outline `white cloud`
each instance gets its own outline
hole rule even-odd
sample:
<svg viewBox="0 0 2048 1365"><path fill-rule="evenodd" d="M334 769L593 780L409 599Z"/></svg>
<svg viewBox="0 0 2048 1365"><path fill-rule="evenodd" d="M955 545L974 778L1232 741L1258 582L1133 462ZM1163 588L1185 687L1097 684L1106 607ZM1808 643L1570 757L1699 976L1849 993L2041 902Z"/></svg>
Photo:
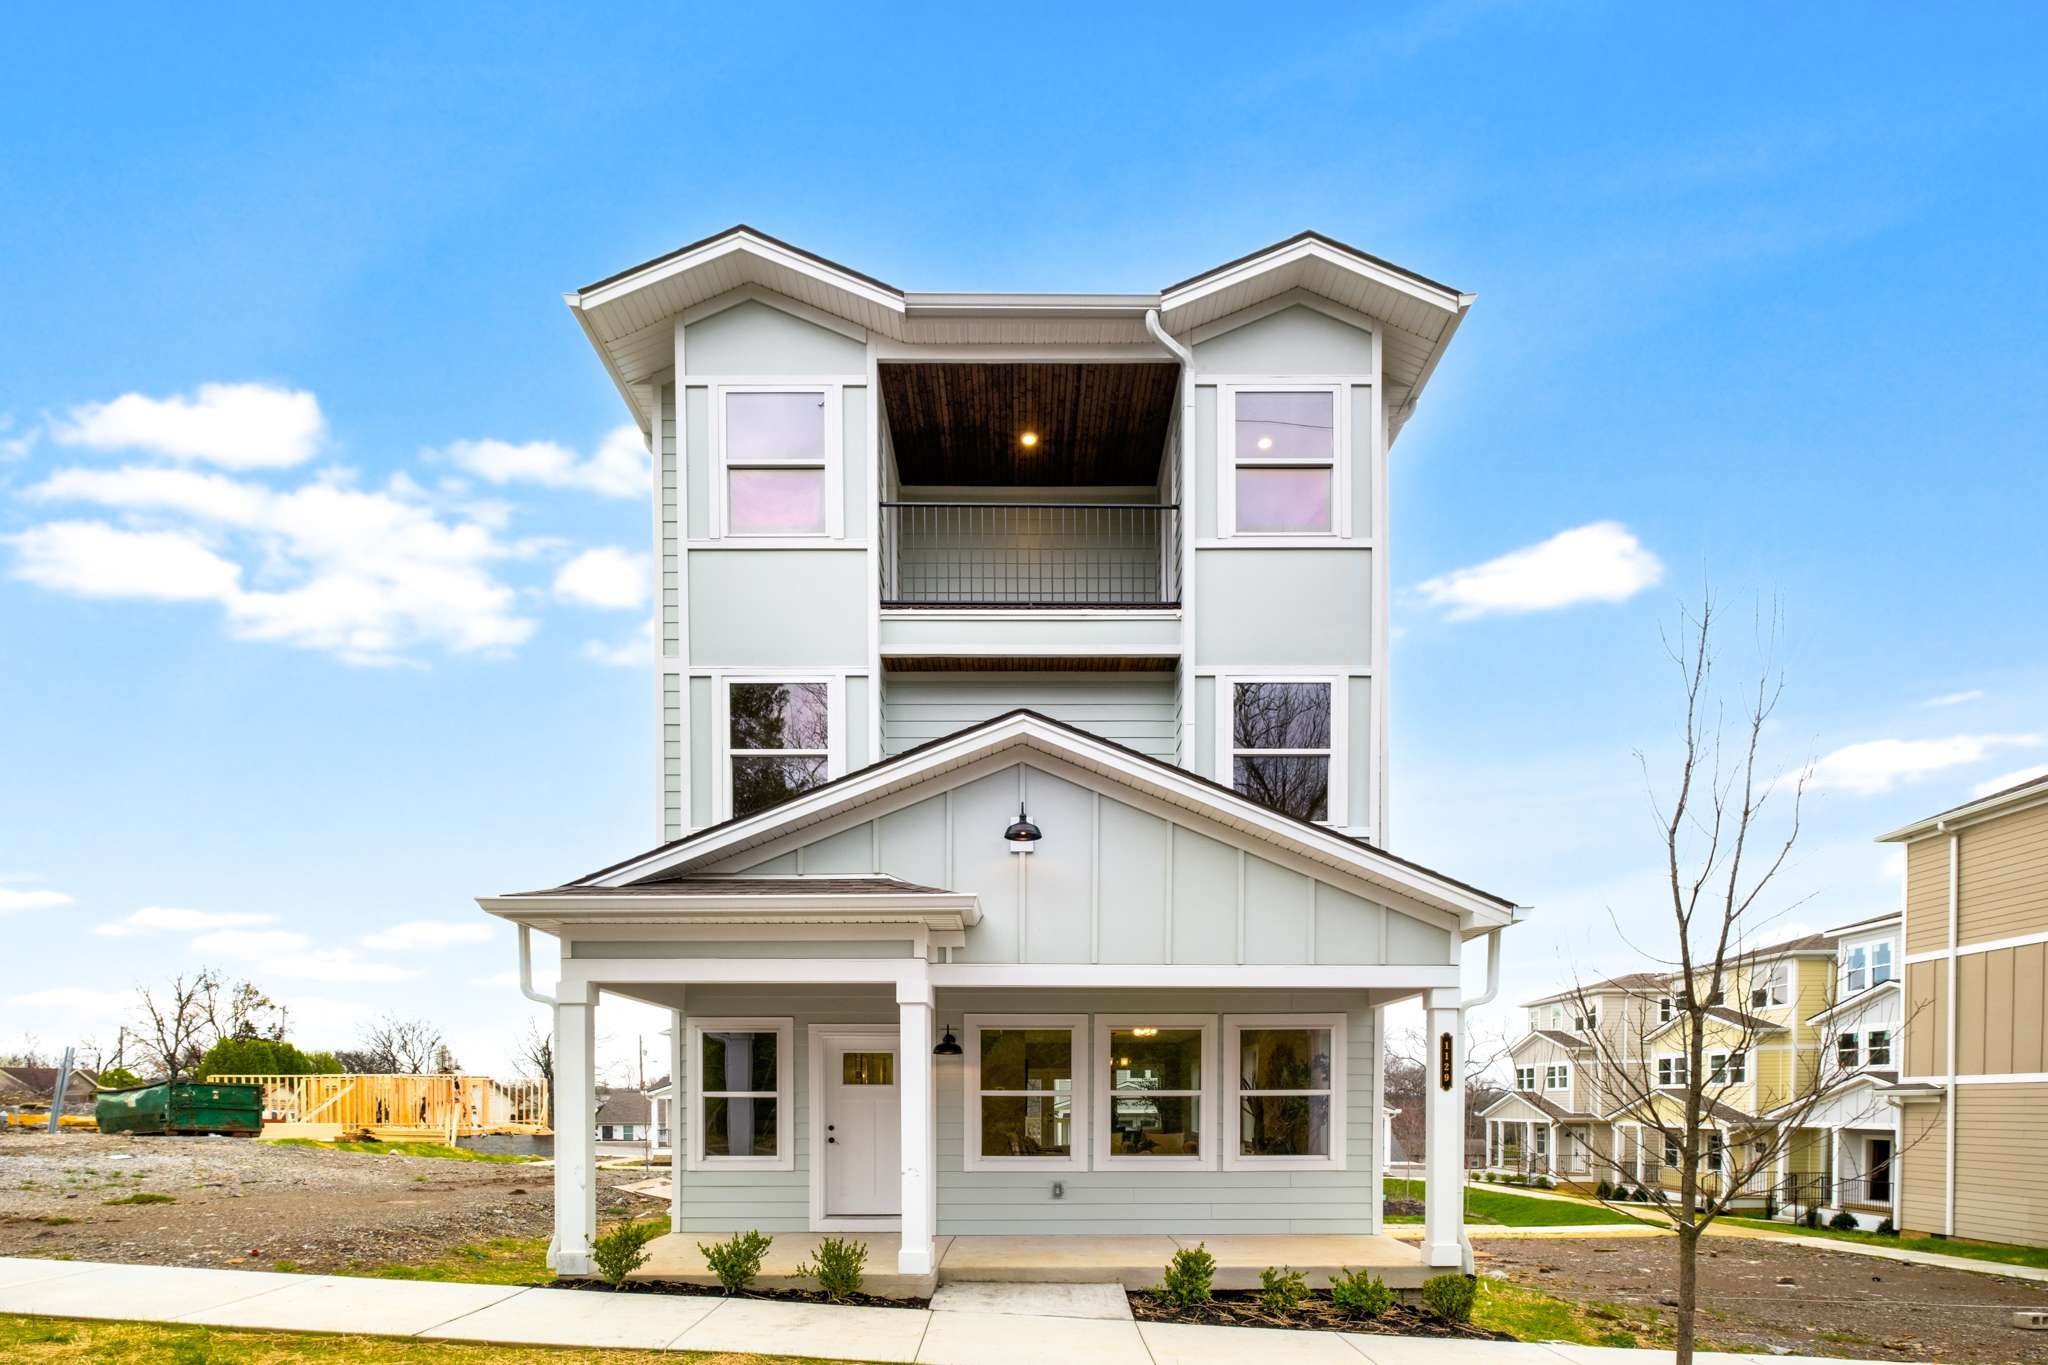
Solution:
<svg viewBox="0 0 2048 1365"><path fill-rule="evenodd" d="M80 987L54 987L14 996L10 1003L26 1008L79 1013L102 1013L124 1011L134 1002L127 993Z"/></svg>
<svg viewBox="0 0 2048 1365"><path fill-rule="evenodd" d="M1975 763L1999 749L2040 747L2043 736L2031 734L1967 734L1931 739L1909 740L1888 738L1861 742L1839 748L1822 757L1813 768L1812 785L1817 788L1837 788L1861 795L1882 794L1901 782L1910 782L1940 771Z"/></svg>
<svg viewBox="0 0 2048 1365"><path fill-rule="evenodd" d="M183 908L151 906L139 908L121 920L101 924L93 930L98 936L121 937L160 932L198 932L254 928L274 923L276 916L265 913L213 912Z"/></svg>
<svg viewBox="0 0 2048 1365"><path fill-rule="evenodd" d="M109 402L80 405L51 426L51 436L58 444L102 450L144 450L182 460L199 460L235 469L284 468L301 464L315 454L325 434L325 423L313 393L250 383L201 385L194 395L159 399L129 392Z"/></svg>
<svg viewBox="0 0 2048 1365"><path fill-rule="evenodd" d="M1453 621L1490 615L1551 610L1586 602L1621 602L1657 584L1663 579L1664 565L1624 526L1616 522L1597 522L1558 533L1543 542L1420 583L1417 589L1429 604L1447 609Z"/></svg>
<svg viewBox="0 0 2048 1365"><path fill-rule="evenodd" d="M62 469L27 492L36 499L83 501L149 518L176 517L198 524L174 529L120 529L101 522L54 522L11 537L18 551L17 576L57 590L95 596L218 601L235 636L328 651L354 663L388 664L429 642L458 653L507 648L529 639L537 623L516 613L516 592L493 575L492 564L522 552L477 521L439 516L409 479L396 479L381 492L354 489L332 476L283 492L220 475L170 468L131 467L118 470ZM233 538L253 572L220 553L222 538Z"/></svg>
<svg viewBox="0 0 2048 1365"><path fill-rule="evenodd" d="M1983 689L1970 689L1943 694L1929 698L1922 703L1923 707L1934 708L1954 706L1980 700L1986 695Z"/></svg>
<svg viewBox="0 0 2048 1365"><path fill-rule="evenodd" d="M648 495L652 468L645 438L636 426L626 424L611 431L587 460L561 444L544 441L515 444L493 439L455 442L438 453L453 463L493 485L522 483L554 488L576 489L610 497L635 498Z"/></svg>
<svg viewBox="0 0 2048 1365"><path fill-rule="evenodd" d="M61 908L73 902L73 897L61 892L50 890L34 890L0 887L0 916L27 911Z"/></svg>
<svg viewBox="0 0 2048 1365"><path fill-rule="evenodd" d="M0 414L0 461L11 461L23 458L33 449L39 433L33 429L17 430L17 421L11 414Z"/></svg>
<svg viewBox="0 0 2048 1365"><path fill-rule="evenodd" d="M493 936L491 925L481 922L418 920L399 924L363 937L359 942L365 947L378 951L398 952L439 949L459 944L487 942Z"/></svg>
<svg viewBox="0 0 2048 1365"><path fill-rule="evenodd" d="M2048 764L2039 764L2007 772L1978 783L1972 788L1972 796L1983 797L2043 776L2048 776Z"/></svg>
<svg viewBox="0 0 2048 1365"><path fill-rule="evenodd" d="M651 568L649 556L634 554L617 547L601 547L584 551L565 563L556 575L553 589L560 599L580 605L604 609L632 609L643 605L649 597Z"/></svg>
<svg viewBox="0 0 2048 1365"><path fill-rule="evenodd" d="M167 601L227 600L239 593L240 567L214 553L199 538L183 532L123 530L98 521L60 521L37 526L6 538L18 552L14 576L45 588L85 596Z"/></svg>
<svg viewBox="0 0 2048 1365"><path fill-rule="evenodd" d="M609 666L631 667L645 665L655 658L655 628L651 618L628 639L614 643L608 643L596 640L586 641L582 647L582 654L588 660Z"/></svg>

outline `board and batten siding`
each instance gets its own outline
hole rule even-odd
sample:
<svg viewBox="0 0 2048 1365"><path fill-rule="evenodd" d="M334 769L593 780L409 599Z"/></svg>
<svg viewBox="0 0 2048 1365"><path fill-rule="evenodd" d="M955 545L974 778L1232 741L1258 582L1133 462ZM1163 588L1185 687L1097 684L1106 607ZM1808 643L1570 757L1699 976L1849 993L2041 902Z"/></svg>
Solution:
<svg viewBox="0 0 2048 1365"><path fill-rule="evenodd" d="M1022 707L1171 763L1177 759L1177 698L1174 677L1168 673L1126 675L1051 674L897 675L885 677L882 693L883 757L889 757Z"/></svg>
<svg viewBox="0 0 2048 1365"><path fill-rule="evenodd" d="M1170 820L1029 764L1015 764L765 858L749 853L705 871L767 875L892 875L909 882L979 895L983 915L954 959L963 962L1170 964L1356 964L1445 965L1457 961L1453 930L1238 848L1194 817ZM1028 858L1010 852L1001 837L1022 802L1045 835Z"/></svg>
<svg viewBox="0 0 2048 1365"><path fill-rule="evenodd" d="M1955 1236L2034 1246L2048 1244L2048 1143L2041 1137L2048 1128L2048 1083L1964 1084L1955 1091L1956 1112Z"/></svg>
<svg viewBox="0 0 2048 1365"><path fill-rule="evenodd" d="M1220 1052L1222 1016L1230 1014L1345 1013L1345 1169L1332 1171L1106 1170L969 1172L964 1169L965 1059L935 1059L939 1235L1166 1233L1198 1235L1373 1232L1378 1227L1373 1150L1380 1126L1373 1108L1374 1018L1353 993L1297 991L950 990L937 992L937 1020L955 1027L966 1014L1088 1014L1090 1127L1097 1125L1093 1015L1150 1012L1215 1016ZM794 1171L684 1171L681 1205L684 1233L737 1231L796 1232L808 1229L811 1168L808 1033L811 1024L896 1024L899 1014L886 987L690 987L688 1015L699 1017L788 1017L793 1019ZM1208 1081L1211 1098L1204 1119L1212 1143L1222 1137L1220 1075ZM1052 1198L1053 1181L1062 1184L1064 1197Z"/></svg>

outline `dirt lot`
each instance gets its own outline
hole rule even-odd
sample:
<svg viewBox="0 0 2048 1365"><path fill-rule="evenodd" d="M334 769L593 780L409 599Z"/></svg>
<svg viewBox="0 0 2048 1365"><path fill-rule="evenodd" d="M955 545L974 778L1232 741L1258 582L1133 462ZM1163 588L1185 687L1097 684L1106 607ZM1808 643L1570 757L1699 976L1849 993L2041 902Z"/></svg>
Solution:
<svg viewBox="0 0 2048 1365"><path fill-rule="evenodd" d="M0 1135L0 1255L60 1255L127 1262L258 1266L285 1259L312 1270L434 1259L469 1241L505 1236L546 1236L552 1220L552 1166L545 1164L501 1164L313 1150L224 1138L137 1138L71 1132ZM659 1204L616 1191L639 1174L603 1172L603 1205L628 1204L636 1214L658 1211ZM136 1194L172 1196L176 1203L107 1204Z"/></svg>
<svg viewBox="0 0 2048 1365"><path fill-rule="evenodd" d="M1703 1338L1737 1349L1921 1361L2003 1362L2048 1359L2048 1339L2008 1325L2014 1308L2048 1308L2048 1285L1969 1272L1918 1266L1827 1249L1823 1244L1789 1244L1747 1238L1715 1237L1703 1244L1700 1266ZM1476 1242L1477 1267L1562 1297L1643 1307L1675 1306L1675 1242L1669 1238L1482 1239Z"/></svg>

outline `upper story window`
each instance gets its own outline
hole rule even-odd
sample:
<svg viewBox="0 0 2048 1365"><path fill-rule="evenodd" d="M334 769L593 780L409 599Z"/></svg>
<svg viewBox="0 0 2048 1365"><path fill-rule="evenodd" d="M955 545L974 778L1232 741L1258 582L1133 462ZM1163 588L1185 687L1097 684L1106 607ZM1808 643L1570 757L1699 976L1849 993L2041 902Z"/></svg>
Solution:
<svg viewBox="0 0 2048 1365"><path fill-rule="evenodd" d="M1230 739L1231 783L1236 791L1267 806L1302 819L1330 821L1333 761L1333 684L1328 681L1272 681L1236 681L1232 686L1232 713Z"/></svg>
<svg viewBox="0 0 2048 1365"><path fill-rule="evenodd" d="M1852 1032L1846 1032L1838 1036L1836 1042L1837 1060L1842 1069L1854 1069L1859 1065L1861 1056L1859 1036Z"/></svg>
<svg viewBox="0 0 2048 1365"><path fill-rule="evenodd" d="M1562 1006L1558 1004L1551 1004L1549 1011L1549 1026L1553 1029L1560 1028L1562 1021Z"/></svg>
<svg viewBox="0 0 2048 1365"><path fill-rule="evenodd" d="M1855 993L1866 989L1868 982L1868 965L1866 949L1860 944L1846 950L1844 961L1844 989L1846 993Z"/></svg>
<svg viewBox="0 0 2048 1365"><path fill-rule="evenodd" d="M1569 1066L1565 1064L1551 1064L1546 1066L1544 1089L1549 1090L1564 1090L1570 1087Z"/></svg>
<svg viewBox="0 0 2048 1365"><path fill-rule="evenodd" d="M1575 1031L1585 1033L1596 1031L1599 1023L1598 1003L1587 1004L1584 1011L1575 1015L1573 1025Z"/></svg>
<svg viewBox="0 0 2048 1365"><path fill-rule="evenodd" d="M1892 1064L1891 1049L1891 1031L1884 1029L1873 1029L1866 1034L1866 1059L1869 1065L1875 1067L1887 1067Z"/></svg>
<svg viewBox="0 0 2048 1365"><path fill-rule="evenodd" d="M823 535L827 532L828 392L821 389L778 390L742 388L722 390L722 439L720 448L725 480L725 530L730 535Z"/></svg>
<svg viewBox="0 0 2048 1365"><path fill-rule="evenodd" d="M1520 1091L1535 1091L1537 1087L1536 1078L1537 1072L1534 1066L1516 1067L1516 1089Z"/></svg>
<svg viewBox="0 0 2048 1365"><path fill-rule="evenodd" d="M1668 1023L1675 1017L1675 1006L1674 997L1665 994L1658 999L1658 1020L1659 1024Z"/></svg>
<svg viewBox="0 0 2048 1365"><path fill-rule="evenodd" d="M1340 389L1337 385L1272 386L1225 388L1229 409L1229 530L1236 534L1334 534L1339 530L1340 460Z"/></svg>
<svg viewBox="0 0 2048 1365"><path fill-rule="evenodd" d="M1656 1058L1657 1084L1660 1088L1682 1087L1688 1084L1689 1065L1687 1055L1667 1055Z"/></svg>
<svg viewBox="0 0 2048 1365"><path fill-rule="evenodd" d="M1871 972L1870 981L1872 985L1882 984L1893 979L1893 951L1891 942L1887 940L1873 944L1871 948Z"/></svg>
<svg viewBox="0 0 2048 1365"><path fill-rule="evenodd" d="M1710 1081L1740 1084L1746 1082L1746 1054L1741 1051L1729 1052L1714 1052L1709 1054Z"/></svg>
<svg viewBox="0 0 2048 1365"><path fill-rule="evenodd" d="M735 818L771 808L828 780L830 763L830 685L824 681L730 681L727 692L727 720L730 808Z"/></svg>
<svg viewBox="0 0 2048 1365"><path fill-rule="evenodd" d="M1761 975L1754 978L1749 994L1749 1004L1751 1009L1758 1009L1785 1005L1787 997L1787 984L1788 970L1786 962L1777 962L1764 969Z"/></svg>

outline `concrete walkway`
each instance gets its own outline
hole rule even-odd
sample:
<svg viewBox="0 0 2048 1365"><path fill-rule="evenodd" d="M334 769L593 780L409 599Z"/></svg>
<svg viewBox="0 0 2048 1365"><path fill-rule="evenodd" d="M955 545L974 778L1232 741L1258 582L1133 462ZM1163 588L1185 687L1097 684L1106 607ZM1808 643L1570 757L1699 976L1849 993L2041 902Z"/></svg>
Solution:
<svg viewBox="0 0 2048 1365"><path fill-rule="evenodd" d="M849 1307L765 1301L282 1274L262 1272L0 1258L0 1312L303 1332L340 1332L454 1341L592 1348L611 1347L784 1354L868 1362L929 1362L933 1365L1018 1365L1062 1358L1094 1365L1215 1365L1252 1360L1275 1365L1663 1365L1670 1352L1351 1334L1141 1323L1098 1316L1101 1306L1075 1303L1084 1315L1060 1316L1061 1300L1041 1286L1008 1305L987 1291L966 1297L958 1311ZM1822 1358L1701 1354L1706 1365L1817 1365Z"/></svg>

